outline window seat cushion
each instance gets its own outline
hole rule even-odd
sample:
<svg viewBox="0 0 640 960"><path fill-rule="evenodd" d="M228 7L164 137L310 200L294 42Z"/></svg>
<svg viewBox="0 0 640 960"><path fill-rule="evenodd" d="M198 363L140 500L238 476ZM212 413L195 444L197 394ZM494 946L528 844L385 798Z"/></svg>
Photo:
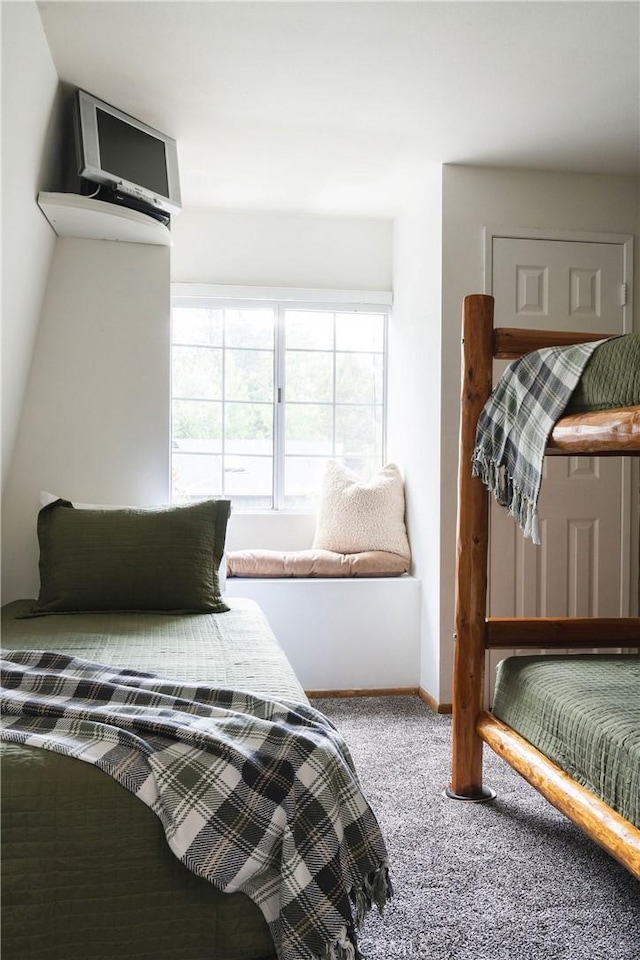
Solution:
<svg viewBox="0 0 640 960"><path fill-rule="evenodd" d="M402 575L409 570L410 560L397 554L381 551L367 551L349 554L344 554L315 548L296 551L278 551L261 549L234 551L227 553L227 577L282 578L337 577L385 577Z"/></svg>

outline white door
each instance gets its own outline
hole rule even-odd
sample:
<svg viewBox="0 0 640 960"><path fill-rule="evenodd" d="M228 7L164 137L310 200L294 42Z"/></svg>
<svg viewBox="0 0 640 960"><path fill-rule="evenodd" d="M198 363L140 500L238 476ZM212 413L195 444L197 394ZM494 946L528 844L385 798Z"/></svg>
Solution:
<svg viewBox="0 0 640 960"><path fill-rule="evenodd" d="M492 501L489 594L489 609L492 616L623 616L629 614L630 464L622 458L546 457L539 505L541 541L540 547L525 539L507 511ZM495 326L624 333L623 305L624 253L623 243L612 243L492 237L491 291L495 299ZM491 651L491 667L511 651ZM496 365L498 376L506 364Z"/></svg>

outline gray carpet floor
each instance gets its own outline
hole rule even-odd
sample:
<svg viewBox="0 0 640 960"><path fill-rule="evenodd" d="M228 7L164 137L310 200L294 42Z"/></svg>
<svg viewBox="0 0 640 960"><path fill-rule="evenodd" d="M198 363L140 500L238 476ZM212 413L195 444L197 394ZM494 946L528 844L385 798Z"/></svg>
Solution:
<svg viewBox="0 0 640 960"><path fill-rule="evenodd" d="M435 715L418 697L385 697L377 698L326 698L313 703L335 722L349 744L365 792L381 826L387 844L395 893L382 919L372 912L360 936L360 947L369 960L583 960L640 960L640 884L532 789L518 774L485 747L485 782L499 793L496 802L485 804L464 804L443 798L442 791L449 781L450 745L450 717Z"/></svg>

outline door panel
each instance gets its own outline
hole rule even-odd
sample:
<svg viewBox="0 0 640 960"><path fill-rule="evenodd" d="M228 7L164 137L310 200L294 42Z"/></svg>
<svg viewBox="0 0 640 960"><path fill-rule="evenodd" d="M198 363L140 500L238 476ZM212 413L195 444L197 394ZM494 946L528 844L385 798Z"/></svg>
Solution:
<svg viewBox="0 0 640 960"><path fill-rule="evenodd" d="M496 325L619 333L623 330L623 312L620 303L620 293L623 280L623 248L621 244L515 239L494 237L492 247L492 291L496 301Z"/></svg>
<svg viewBox="0 0 640 960"><path fill-rule="evenodd" d="M546 457L539 506L541 545L537 547L523 537L514 520L492 500L490 514L489 612L496 616L623 616L629 613L621 532L630 528L629 499L623 493L630 465L621 458ZM492 252L492 292L495 299L495 326L623 333L623 312L620 295L624 277L623 244L494 238ZM487 690L491 695L495 664L513 651L490 651ZM496 364L496 378L507 365Z"/></svg>

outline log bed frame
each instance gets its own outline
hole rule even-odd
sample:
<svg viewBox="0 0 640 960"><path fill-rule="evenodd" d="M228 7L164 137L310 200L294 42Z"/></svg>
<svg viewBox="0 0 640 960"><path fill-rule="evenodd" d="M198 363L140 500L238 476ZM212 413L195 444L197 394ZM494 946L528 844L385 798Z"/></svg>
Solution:
<svg viewBox="0 0 640 960"><path fill-rule="evenodd" d="M493 296L475 295L465 297L463 310L462 381L456 575L454 675L453 683L452 778L447 794L450 798L476 802L493 798L496 794L482 783L482 749L484 741L556 807L640 880L640 831L568 775L504 723L483 709L485 654L491 648L640 647L640 618L492 618L486 616L489 527L489 495L481 480L470 475L477 420L491 392L493 358L516 358L527 352L549 346L603 339L607 334L581 334L493 327ZM640 455L640 406L620 410L572 415L557 421L546 454L583 455Z"/></svg>

